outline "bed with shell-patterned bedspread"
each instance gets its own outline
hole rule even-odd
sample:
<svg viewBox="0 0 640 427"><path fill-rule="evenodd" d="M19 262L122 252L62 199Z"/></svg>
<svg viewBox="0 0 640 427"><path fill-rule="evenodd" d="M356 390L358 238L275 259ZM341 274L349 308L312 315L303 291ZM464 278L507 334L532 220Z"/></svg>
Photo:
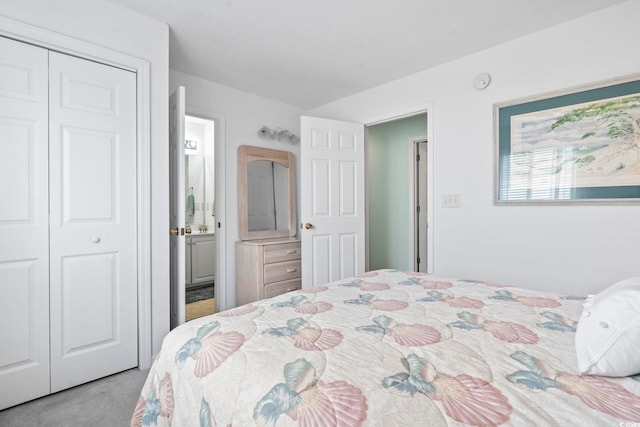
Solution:
<svg viewBox="0 0 640 427"><path fill-rule="evenodd" d="M452 279L390 270L381 270L315 288L296 291L188 322L167 335L150 371L132 418L133 426L241 426L250 425L351 426L368 425L391 426L495 426L500 425L529 426L601 426L640 425L640 377L608 378L577 374L574 335L584 299L568 295L546 293L476 281Z"/></svg>

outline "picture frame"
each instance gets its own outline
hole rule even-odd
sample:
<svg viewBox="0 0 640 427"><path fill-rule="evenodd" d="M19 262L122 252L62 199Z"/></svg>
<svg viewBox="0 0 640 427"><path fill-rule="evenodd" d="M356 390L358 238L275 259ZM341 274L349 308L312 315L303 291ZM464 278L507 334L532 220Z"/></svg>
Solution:
<svg viewBox="0 0 640 427"><path fill-rule="evenodd" d="M494 204L619 204L640 202L640 74L628 76L555 92L494 104Z"/></svg>

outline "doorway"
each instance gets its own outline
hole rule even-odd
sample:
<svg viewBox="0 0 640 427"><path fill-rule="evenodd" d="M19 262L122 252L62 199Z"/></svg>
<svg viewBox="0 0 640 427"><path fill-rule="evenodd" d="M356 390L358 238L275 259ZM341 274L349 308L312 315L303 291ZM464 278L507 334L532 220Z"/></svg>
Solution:
<svg viewBox="0 0 640 427"><path fill-rule="evenodd" d="M368 227L367 245L368 255L368 263L367 270L390 268L405 271L419 271L426 272L428 268L426 221L428 206L416 196L416 190L421 191L426 198L428 187L426 165L426 157L422 157L422 172L416 163L416 141L427 141L427 112L421 112L416 114L366 126L366 147ZM422 229L418 237L416 224L421 219ZM416 171L421 172L418 181L415 176Z"/></svg>
<svg viewBox="0 0 640 427"><path fill-rule="evenodd" d="M185 106L185 87L179 85L169 99L170 123L169 130L170 190L169 219L170 231L170 324L172 329L185 322L186 284L194 285L215 284L215 297L208 298L218 312L227 307L225 284L225 251L217 249L226 247L226 239L223 226L225 214L225 116ZM188 156L201 155L188 161ZM187 132L187 116L190 124ZM193 176L188 178L188 169ZM193 183L186 182L192 178Z"/></svg>
<svg viewBox="0 0 640 427"><path fill-rule="evenodd" d="M216 220L215 145L216 123L212 120L185 115L185 167L184 188L186 196L185 207L185 321L215 313L216 257L217 248L216 235Z"/></svg>
<svg viewBox="0 0 640 427"><path fill-rule="evenodd" d="M395 204L389 200L398 193L407 193L411 185L409 172L410 168L409 142L418 138L433 141L433 104L427 104L422 107L409 109L359 122L349 122L309 116L301 116L301 148L300 152L301 188L301 223L305 224L300 233L302 244L302 288L308 288L379 268L414 270L411 253L415 251L411 238L413 228L409 195ZM434 269L433 216L433 154L428 154L426 164L426 200L426 262L420 270L432 274ZM404 134L397 144L383 143L388 138L381 138L381 145L387 152L376 152L374 131L381 128L383 133L393 126L402 132L404 119L411 118L420 122L420 129ZM385 264L378 264L376 258L379 253L396 255L387 248L390 244L405 254L398 263L382 259ZM395 222L383 214L388 211L394 214L402 210L406 211ZM400 162L390 161L401 150L405 151ZM400 233L389 232L385 227L396 226ZM336 227L337 217L342 221L340 228ZM399 242L398 233L403 234L404 242ZM384 219L376 225L376 215ZM382 195L377 202L370 199ZM380 186L373 182L377 177ZM382 233L382 238L377 239L378 233Z"/></svg>

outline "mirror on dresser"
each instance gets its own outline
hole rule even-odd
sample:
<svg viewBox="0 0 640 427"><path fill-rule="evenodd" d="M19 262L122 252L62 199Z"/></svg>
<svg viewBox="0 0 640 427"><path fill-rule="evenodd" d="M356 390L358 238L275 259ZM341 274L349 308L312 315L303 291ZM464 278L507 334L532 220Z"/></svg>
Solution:
<svg viewBox="0 0 640 427"><path fill-rule="evenodd" d="M300 241L295 238L296 233L295 162L293 154L286 151L243 145L238 148L238 219L240 240L236 246L237 288L237 301L239 305L278 295L301 287L301 258Z"/></svg>
<svg viewBox="0 0 640 427"><path fill-rule="evenodd" d="M290 152L265 148L243 145L238 148L238 194L239 232L240 240L251 240L295 236L296 232L295 166L294 156Z"/></svg>

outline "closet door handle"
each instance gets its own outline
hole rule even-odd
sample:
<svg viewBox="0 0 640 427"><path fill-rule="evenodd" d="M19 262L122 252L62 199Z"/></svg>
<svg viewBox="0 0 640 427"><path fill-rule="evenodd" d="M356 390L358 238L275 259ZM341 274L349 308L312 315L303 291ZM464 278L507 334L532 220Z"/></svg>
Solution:
<svg viewBox="0 0 640 427"><path fill-rule="evenodd" d="M91 240L92 242L96 244L100 242L101 240L102 239L98 236L94 236Z"/></svg>

